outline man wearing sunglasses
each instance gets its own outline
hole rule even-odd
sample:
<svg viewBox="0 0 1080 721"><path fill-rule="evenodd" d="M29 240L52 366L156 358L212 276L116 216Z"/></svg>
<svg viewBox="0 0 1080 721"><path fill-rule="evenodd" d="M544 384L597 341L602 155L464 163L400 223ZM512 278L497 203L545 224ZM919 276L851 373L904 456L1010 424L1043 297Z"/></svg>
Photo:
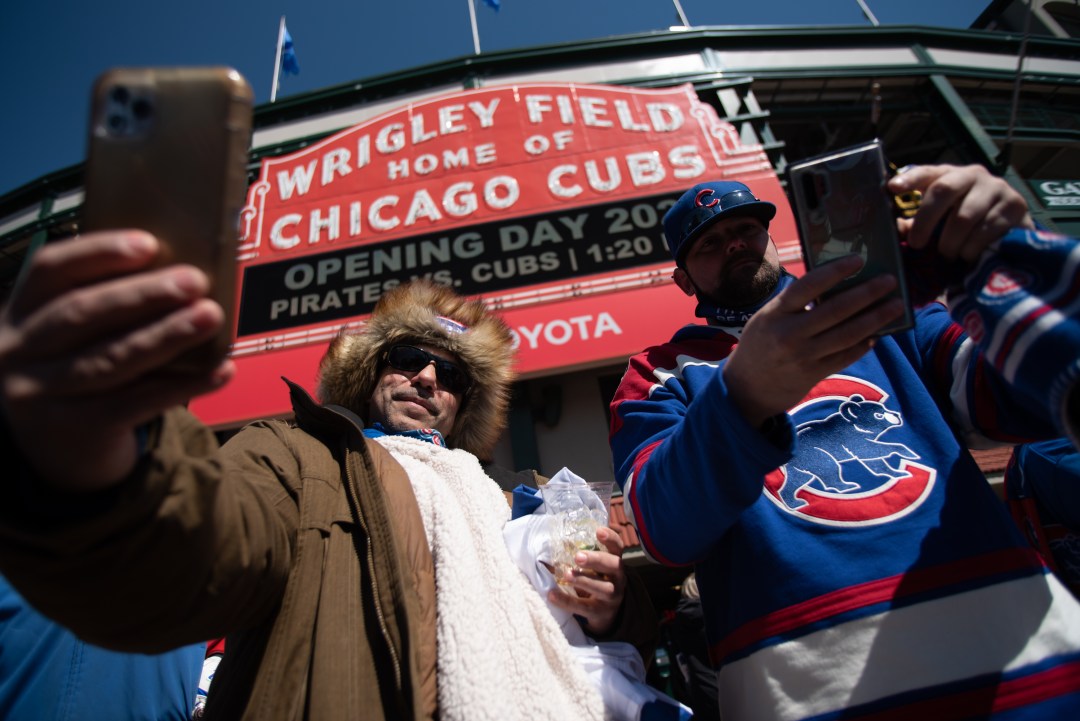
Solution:
<svg viewBox="0 0 1080 721"><path fill-rule="evenodd" d="M949 307L935 302L917 310L915 329L882 337L877 333L904 310L887 296L897 281L883 275L819 301L825 292L859 270L861 258L850 255L795 278L783 270L768 227L776 208L733 180L704 183L685 193L664 217L664 230L676 264L675 285L695 301L705 324L684 327L668 342L632 357L612 404L612 448L617 477L646 551L660 563L694 566L704 609L711 661L717 669L720 716L726 719L883 718L987 718L1019 712L1024 718L1057 719L1080 715L1080 606L1023 543L966 449L966 444L1060 435L1069 426L1066 388L1076 386L1076 278L1080 247L1074 240L1035 231L1022 196L981 167L921 166L889 180L890 193L923 192L923 203L913 219L898 221L899 232L913 252L935 253L938 267L964 266L971 273L950 279ZM1021 293L1040 284L1052 289L1043 299Z"/></svg>
<svg viewBox="0 0 1080 721"><path fill-rule="evenodd" d="M509 670L516 665L537 665L538 675L520 680L532 689L527 695L541 703L537 713L555 714L550 683L545 689L543 657L530 655L544 648L551 653L550 639L527 632L504 657L504 669L484 669L483 659L499 659L501 644L508 643L475 618L511 614L510 608L542 612L541 625L551 620L544 609L532 606L536 594L500 596L498 591L521 578L499 539L488 535L507 519L507 506L501 490L484 474L481 462L491 459L491 449L507 423L508 396L512 374L512 342L509 329L477 301L466 302L444 286L415 282L384 295L361 333L340 336L332 343L323 362L319 390L320 397L359 411L366 436L377 440L404 466L416 491L434 559L441 636L453 636L454 659L440 659L440 693L453 697L455 687L479 674L507 689L519 682ZM635 641L644 649L651 647L656 631L647 595L641 586L631 586L620 560L622 542L614 530L599 530L607 550L587 553L585 562L570 581L577 592L551 591L547 601L578 616L586 633L597 639L620 638ZM496 708L512 701L527 718L525 701L508 696L487 699L472 692L474 703ZM538 623L536 618L518 618L518 625ZM587 709L566 708L566 714L588 713ZM473 551L476 567L461 558ZM455 604L468 607L469 613L454 613ZM469 453L444 453L441 446ZM570 695L589 692L576 686ZM456 670L444 674L446 664Z"/></svg>
<svg viewBox="0 0 1080 721"><path fill-rule="evenodd" d="M299 386L289 383L294 418L253 422L220 447L213 433L183 408L186 399L221 386L235 372L231 361L192 376L159 373L172 357L211 338L222 323L221 309L207 299L206 277L189 266L153 267L159 244L144 233L117 230L45 245L34 257L22 285L0 314L0 447L7 466L0 483L8 500L0 507L0 570L39 611L71 628L87 641L120 650L151 652L228 636L205 709L204 719L471 719L493 714L508 718L602 718L603 706L550 612L508 555L500 530L511 513L501 489L481 470L507 421L513 354L510 330L480 302L465 300L447 288L418 280L385 294L361 332L335 338L318 367L318 404ZM593 638L650 642L657 632L644 591L627 582L618 534L600 529L607 551L590 552L583 567L595 573L572 579L578 594L560 599Z"/></svg>
<svg viewBox="0 0 1080 721"><path fill-rule="evenodd" d="M449 353L434 347L431 352L422 348L405 344L395 344L384 352L381 363L383 373L369 403L369 413L373 424L380 428L409 428L417 425L428 428L449 430L453 428L457 412L471 384L470 376Z"/></svg>

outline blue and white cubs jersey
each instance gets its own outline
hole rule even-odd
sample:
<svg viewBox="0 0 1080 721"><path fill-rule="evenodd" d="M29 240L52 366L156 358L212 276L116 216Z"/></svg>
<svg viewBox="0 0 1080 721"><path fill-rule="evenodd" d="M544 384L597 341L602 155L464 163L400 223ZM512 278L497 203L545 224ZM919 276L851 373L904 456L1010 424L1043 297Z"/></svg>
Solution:
<svg viewBox="0 0 1080 721"><path fill-rule="evenodd" d="M705 609L711 656L718 668L721 716L732 719L935 718L1080 718L1080 606L1026 544L964 446L991 440L1011 442L1060 434L1045 408L1014 389L940 304L920 309L914 330L881 339L870 353L839 373L823 380L787 414L787 426L770 439L748 426L731 403L722 374L724 361L738 342L737 334L719 327L688 326L668 342L633 357L612 405L612 444L616 473L646 551L663 564L695 566Z"/></svg>

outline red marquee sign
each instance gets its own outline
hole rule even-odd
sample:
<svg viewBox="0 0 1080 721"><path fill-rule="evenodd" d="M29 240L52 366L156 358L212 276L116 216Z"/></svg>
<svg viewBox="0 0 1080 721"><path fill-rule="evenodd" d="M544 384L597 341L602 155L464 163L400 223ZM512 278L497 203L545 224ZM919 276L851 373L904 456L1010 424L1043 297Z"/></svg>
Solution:
<svg viewBox="0 0 1080 721"><path fill-rule="evenodd" d="M241 372L228 388L192 403L193 410L211 424L224 424L287 411L285 394L274 385L282 374L310 387L326 342L342 327L359 327L385 290L415 277L430 277L470 296L479 296L503 313L517 334L519 370L531 374L617 359L664 338L679 325L692 321L693 303L669 285L671 262L659 223L664 212L685 188L701 180L740 179L780 208L771 230L785 262L798 261L798 244L786 197L761 146L744 146L735 128L698 99L691 85L655 90L607 86L548 83L483 88L417 102L364 122L295 153L264 160L241 217L240 283L234 356Z"/></svg>

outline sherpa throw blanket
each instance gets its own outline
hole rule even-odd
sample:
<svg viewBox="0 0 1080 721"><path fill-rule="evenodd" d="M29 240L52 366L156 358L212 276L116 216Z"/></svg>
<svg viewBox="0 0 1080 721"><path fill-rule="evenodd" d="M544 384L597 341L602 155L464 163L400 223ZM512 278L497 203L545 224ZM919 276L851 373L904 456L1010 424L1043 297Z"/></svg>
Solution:
<svg viewBox="0 0 1080 721"><path fill-rule="evenodd" d="M605 707L544 601L513 562L505 545L501 529L510 517L510 508L499 486L484 473L475 455L403 436L383 436L375 439L394 456L410 476L433 557L436 579L438 693L440 718L446 721L603 719Z"/></svg>

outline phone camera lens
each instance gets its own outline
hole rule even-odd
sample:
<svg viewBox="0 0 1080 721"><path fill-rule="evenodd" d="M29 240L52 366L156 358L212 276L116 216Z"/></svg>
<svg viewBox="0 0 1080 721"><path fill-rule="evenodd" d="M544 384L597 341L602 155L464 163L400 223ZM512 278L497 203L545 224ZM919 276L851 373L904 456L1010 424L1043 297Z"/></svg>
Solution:
<svg viewBox="0 0 1080 721"><path fill-rule="evenodd" d="M130 94L128 90L125 86L117 86L112 89L110 96L112 101L118 104L126 104L130 98Z"/></svg>
<svg viewBox="0 0 1080 721"><path fill-rule="evenodd" d="M107 119L108 127L113 133L120 134L124 133L127 129L128 123L126 116L118 113L114 113L109 115Z"/></svg>

